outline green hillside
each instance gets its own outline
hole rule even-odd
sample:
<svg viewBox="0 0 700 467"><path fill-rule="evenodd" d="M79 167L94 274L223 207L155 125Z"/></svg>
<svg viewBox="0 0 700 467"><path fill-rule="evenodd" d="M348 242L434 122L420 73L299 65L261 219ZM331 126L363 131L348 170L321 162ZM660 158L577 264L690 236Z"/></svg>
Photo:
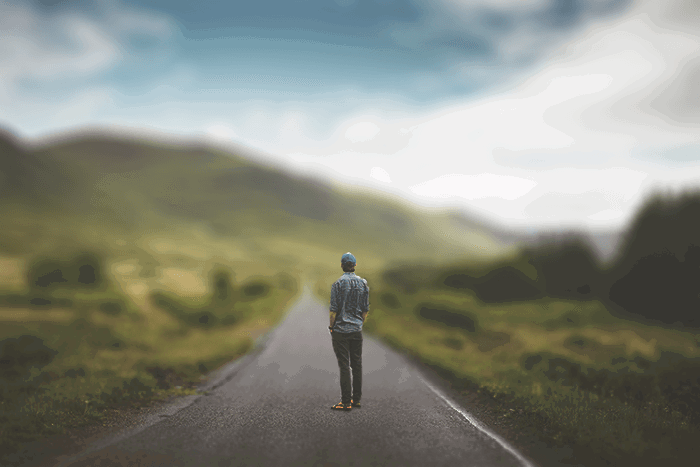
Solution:
<svg viewBox="0 0 700 467"><path fill-rule="evenodd" d="M95 134L63 140L27 151L7 134L0 136L0 171L5 179L13 182L3 184L1 208L6 219L14 220L13 227L1 233L0 242L6 252L36 252L47 237L79 240L91 230L95 241L108 242L119 236L138 238L149 233L194 229L202 230L209 236L234 240L253 239L257 242L275 240L335 251L361 250L364 263L418 258L438 260L472 255L482 257L503 254L503 246L492 237L486 228L464 228L465 219L448 212L425 212L400 200L336 185L309 178L301 178L232 154L198 144L182 145L140 141Z"/></svg>

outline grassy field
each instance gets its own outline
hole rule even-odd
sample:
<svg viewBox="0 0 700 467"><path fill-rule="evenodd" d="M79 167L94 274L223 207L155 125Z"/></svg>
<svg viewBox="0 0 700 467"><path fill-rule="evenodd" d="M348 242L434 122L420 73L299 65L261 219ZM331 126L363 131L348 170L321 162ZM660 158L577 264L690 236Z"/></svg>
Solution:
<svg viewBox="0 0 700 467"><path fill-rule="evenodd" d="M178 232L134 239L116 238L109 249L99 244L89 245L90 252L99 251L101 286L89 287L71 280L71 259L89 247L86 242L64 250L62 254L0 257L2 288L0 292L0 354L0 452L15 452L23 443L76 426L99 423L118 407L152 403L174 395L191 394L206 374L249 351L255 339L278 323L291 300L298 295L301 278L298 270L258 260L250 249L193 230L188 235ZM44 290L30 283L33 276L40 275L43 262L49 269L60 268L65 281L52 284ZM57 279L49 273L40 277ZM199 235L197 242L189 237Z"/></svg>
<svg viewBox="0 0 700 467"><path fill-rule="evenodd" d="M520 430L529 430L549 446L567 446L572 448L576 461L586 466L609 465L658 465L666 459L674 465L685 465L693 457L694 443L700 437L700 414L691 389L700 372L700 333L662 328L616 318L597 300L580 301L545 298L537 300L500 303L483 303L472 290L439 286L445 271L475 266L463 264L437 265L408 263L397 269L413 279L416 285L398 287L385 272L357 271L367 279L371 289L371 311L365 326L367 332L435 369L457 388L485 394L496 402L503 418L512 420ZM327 301L332 280L317 283L315 291L320 298ZM511 264L529 276L535 271L513 257ZM482 264L484 274L490 269Z"/></svg>

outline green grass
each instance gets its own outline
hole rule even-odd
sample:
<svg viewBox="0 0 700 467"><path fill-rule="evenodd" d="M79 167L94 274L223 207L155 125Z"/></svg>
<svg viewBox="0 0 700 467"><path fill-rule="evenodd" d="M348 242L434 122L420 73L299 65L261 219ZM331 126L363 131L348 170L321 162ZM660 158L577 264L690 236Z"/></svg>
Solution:
<svg viewBox="0 0 700 467"><path fill-rule="evenodd" d="M135 239L118 239L102 257L104 282L98 287L86 287L70 280L49 286L44 290L30 283L32 267L43 261L62 266L63 276L70 279L77 264L70 266L80 247L48 257L43 254L27 259L22 256L0 256L4 290L0 290L0 299L6 303L0 310L0 372L0 452L14 452L26 442L74 427L106 422L114 408L148 404L175 395L191 394L204 375L249 351L255 339L279 322L291 300L299 293L300 276L294 271L261 262L251 264L244 256L252 254L214 236L200 235L197 242L179 235L159 235ZM213 318L207 323L194 322L159 304L157 298L165 296L181 311L200 315L206 311ZM37 294L50 298L51 305L28 306L27 301ZM99 251L93 243L89 251Z"/></svg>
<svg viewBox="0 0 700 467"><path fill-rule="evenodd" d="M687 459L700 432L700 410L691 382L700 375L700 334L630 322L612 316L600 302L550 299L494 304L482 303L475 294L464 290L455 291L433 285L451 266L406 265L402 270L418 277L418 286L386 284L384 273L356 271L369 281L371 310L364 329L394 347L409 353L440 373L456 387L486 393L496 404L504 420L513 419L520 426L527 426L550 446L571 446L578 461L590 466L634 460L641 465L658 465L660 459ZM315 292L323 300L327 300L332 280L318 281Z"/></svg>

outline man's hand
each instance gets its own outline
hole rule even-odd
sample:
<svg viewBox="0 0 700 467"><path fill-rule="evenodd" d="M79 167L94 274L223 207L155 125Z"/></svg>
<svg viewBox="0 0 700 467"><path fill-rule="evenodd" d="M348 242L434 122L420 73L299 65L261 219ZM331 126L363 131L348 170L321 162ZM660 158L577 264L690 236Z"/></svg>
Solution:
<svg viewBox="0 0 700 467"><path fill-rule="evenodd" d="M336 314L337 313L330 311L330 326L332 327L334 324L336 318Z"/></svg>
<svg viewBox="0 0 700 467"><path fill-rule="evenodd" d="M367 312L363 312L362 315L363 322L364 322L368 313L368 310Z"/></svg>

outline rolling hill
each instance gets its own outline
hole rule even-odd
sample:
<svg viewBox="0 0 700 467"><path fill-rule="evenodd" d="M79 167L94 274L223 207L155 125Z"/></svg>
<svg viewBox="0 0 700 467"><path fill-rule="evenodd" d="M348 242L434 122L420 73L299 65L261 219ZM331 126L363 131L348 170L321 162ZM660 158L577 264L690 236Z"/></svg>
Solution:
<svg viewBox="0 0 700 467"><path fill-rule="evenodd" d="M43 145L30 147L6 131L0 134L0 210L7 226L0 234L1 250L11 254L28 254L33 251L68 248L73 244L96 242L112 244L119 238L137 238L144 235L181 233L193 229L219 239L246 240L246 248L256 249L267 240L298 253L294 245L337 251L356 250L374 266L385 261L433 261L488 258L508 253L513 242L496 238L494 230L458 213L445 210L427 210L381 193L296 175L263 164L246 155L244 150L232 153L197 142L185 144L124 137L97 131L61 137Z"/></svg>

